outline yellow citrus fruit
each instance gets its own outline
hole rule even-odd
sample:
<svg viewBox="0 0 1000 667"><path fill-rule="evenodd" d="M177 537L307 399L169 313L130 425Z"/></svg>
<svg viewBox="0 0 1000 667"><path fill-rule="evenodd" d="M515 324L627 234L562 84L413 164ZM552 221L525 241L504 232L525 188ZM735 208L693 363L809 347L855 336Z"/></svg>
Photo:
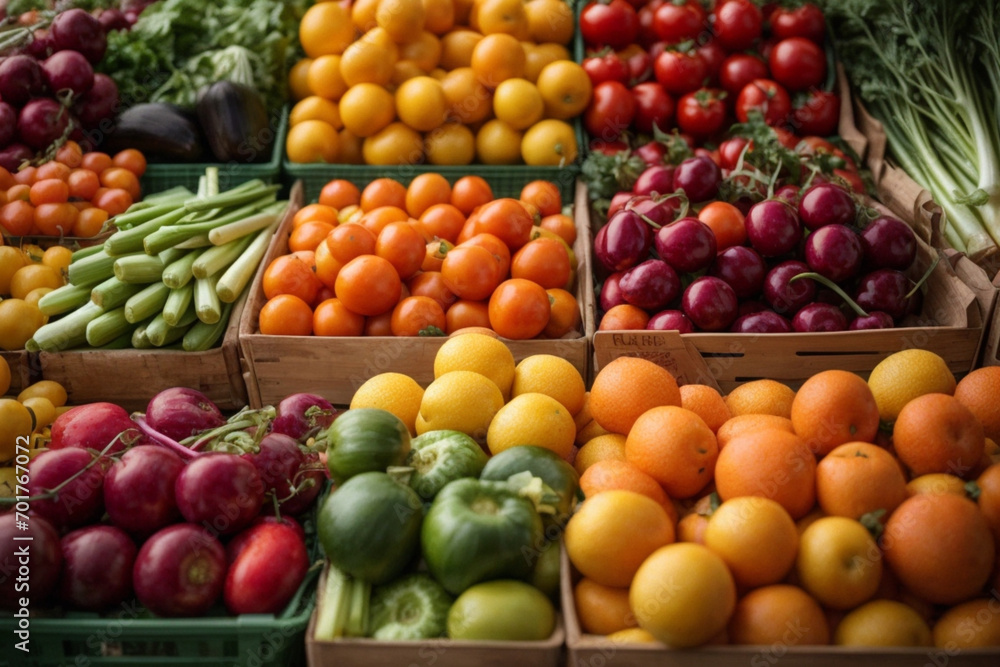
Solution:
<svg viewBox="0 0 1000 667"><path fill-rule="evenodd" d="M343 125L340 115L338 105L333 101L317 95L311 95L296 103L292 108L289 115L289 125L293 126L305 120L322 120L339 130Z"/></svg>
<svg viewBox="0 0 1000 667"><path fill-rule="evenodd" d="M707 643L724 630L735 609L737 596L735 583L724 561L705 546L692 543L675 543L660 548L646 559L636 573L630 588L630 604L640 626L662 642L676 648L694 647Z"/></svg>
<svg viewBox="0 0 1000 667"><path fill-rule="evenodd" d="M726 630L729 643L744 645L828 645L830 638L829 624L819 603L799 587L785 584L778 584L755 589L741 597Z"/></svg>
<svg viewBox="0 0 1000 667"><path fill-rule="evenodd" d="M399 55L400 61L410 61L417 65L424 73L428 73L438 66L442 51L442 46L439 38L431 32L425 30L409 37L400 46Z"/></svg>
<svg viewBox="0 0 1000 667"><path fill-rule="evenodd" d="M882 554L870 533L859 521L845 517L827 516L819 518L801 532L799 543L799 549L796 559L796 570L801 586L825 606L834 609L850 609L870 599L877 591L883 570Z"/></svg>
<svg viewBox="0 0 1000 667"><path fill-rule="evenodd" d="M416 420L416 431L418 435L429 431L449 429L463 432L481 442L485 442L490 423L503 405L502 394L493 381L482 374L468 370L454 370L440 375L425 389Z"/></svg>
<svg viewBox="0 0 1000 667"><path fill-rule="evenodd" d="M526 57L524 78L536 83L542 69L550 63L560 60L572 60L572 56L564 45L553 43L536 44L529 42L522 42Z"/></svg>
<svg viewBox="0 0 1000 667"><path fill-rule="evenodd" d="M568 458L573 448L576 432L572 417L566 408L552 397L538 393L525 393L514 397L497 412L489 426L487 436L487 445L491 453L495 454L518 445L534 445L549 449L563 458Z"/></svg>
<svg viewBox="0 0 1000 667"><path fill-rule="evenodd" d="M527 165L534 166L561 166L570 164L576 160L578 153L578 146L576 134L572 126L564 120L547 118L536 123L526 130L522 138L521 147L522 158Z"/></svg>
<svg viewBox="0 0 1000 667"><path fill-rule="evenodd" d="M418 164L424 160L424 145L422 135L417 131L400 121L391 123L372 135L364 138L361 149L364 163L375 165L409 165Z"/></svg>
<svg viewBox="0 0 1000 667"><path fill-rule="evenodd" d="M10 388L12 375L11 374L11 370L8 363L5 358L0 357L0 396L4 396Z"/></svg>
<svg viewBox="0 0 1000 667"><path fill-rule="evenodd" d="M322 2L314 5L307 10L300 21L299 30L299 40L307 56L313 58L328 54L341 54L353 40L355 35L355 30L349 11L337 2Z"/></svg>
<svg viewBox="0 0 1000 667"><path fill-rule="evenodd" d="M11 279L18 270L28 263L23 253L13 246L0 246L0 295L9 295Z"/></svg>
<svg viewBox="0 0 1000 667"><path fill-rule="evenodd" d="M344 81L349 86L364 82L374 83L384 86L390 82L394 71L394 65L398 57L398 46L383 28L377 27L370 30L358 40L350 44L341 56L340 70Z"/></svg>
<svg viewBox="0 0 1000 667"><path fill-rule="evenodd" d="M385 30L397 43L404 42L423 30L425 21L425 13L424 6L421 0L380 0L375 11L375 19L378 25Z"/></svg>
<svg viewBox="0 0 1000 667"><path fill-rule="evenodd" d="M791 407L795 392L790 387L774 380L763 379L748 382L740 385L731 391L725 398L726 403L733 417L745 414L767 414L791 419Z"/></svg>
<svg viewBox="0 0 1000 667"><path fill-rule="evenodd" d="M444 35L454 27L455 23L455 6L453 0L423 0L423 4L425 16L425 21L424 25L425 29L436 35Z"/></svg>
<svg viewBox="0 0 1000 667"><path fill-rule="evenodd" d="M919 396L930 393L954 394L957 383L954 376L941 356L928 350L913 348L891 354L876 365L869 376L868 383L878 405L880 420L889 423L894 422L902 408L911 400Z"/></svg>
<svg viewBox="0 0 1000 667"><path fill-rule="evenodd" d="M416 419L419 412L424 390L413 378L400 373L388 372L376 375L364 382L356 391L350 403L350 408L380 408L397 416L408 428L412 435L416 434Z"/></svg>
<svg viewBox="0 0 1000 667"><path fill-rule="evenodd" d="M45 250L42 256L42 263L58 271L62 272L66 271L71 261L73 252L70 248L60 245L54 245Z"/></svg>
<svg viewBox="0 0 1000 667"><path fill-rule="evenodd" d="M570 362L562 357L546 354L535 354L527 357L516 365L511 394L513 396L534 392L548 395L560 402L574 418L582 409L585 403L586 391L584 380L578 369Z"/></svg>
<svg viewBox="0 0 1000 667"><path fill-rule="evenodd" d="M475 72L478 80L487 88L494 89L504 80L523 76L526 62L523 46L515 37L504 33L494 33L482 37L473 47L469 64Z"/></svg>
<svg viewBox="0 0 1000 667"><path fill-rule="evenodd" d="M610 634L606 636L606 639L614 643L627 644L637 644L656 643L657 641L655 637L647 631L641 628L627 628Z"/></svg>
<svg viewBox="0 0 1000 667"><path fill-rule="evenodd" d="M573 11L569 4L563 0L531 0L524 4L528 25L528 34L535 43L556 43L565 45L569 43L574 33L574 20Z"/></svg>
<svg viewBox="0 0 1000 667"><path fill-rule="evenodd" d="M37 431L52 424L56 417L56 408L47 398L41 397L31 397L21 403L33 413Z"/></svg>
<svg viewBox="0 0 1000 667"><path fill-rule="evenodd" d="M475 138L472 132L467 126L457 122L447 122L424 136L424 146L427 162L432 165L460 165L469 164L475 159Z"/></svg>
<svg viewBox="0 0 1000 667"><path fill-rule="evenodd" d="M478 81L471 67L459 67L448 72L442 80L441 84L448 102L448 117L464 123L475 123L486 119L492 111L492 93Z"/></svg>
<svg viewBox="0 0 1000 667"><path fill-rule="evenodd" d="M602 585L584 577L573 588L575 607L581 627L585 633L607 635L636 625L634 617L631 612L628 600L629 592L627 588L619 588Z"/></svg>
<svg viewBox="0 0 1000 667"><path fill-rule="evenodd" d="M485 35L497 33L511 34L519 39L527 39L529 35L528 30L529 26L527 13L524 5L523 0L474 0L470 16L470 25Z"/></svg>
<svg viewBox="0 0 1000 667"><path fill-rule="evenodd" d="M378 26L376 19L376 11L381 0L355 0L350 3L351 20L357 30L362 34L373 28Z"/></svg>
<svg viewBox="0 0 1000 667"><path fill-rule="evenodd" d="M448 107L448 103L441 82L429 76L418 76L404 81L397 89L395 93L395 106L397 114L400 120L412 128L422 132L429 132L440 126L445 120Z"/></svg>
<svg viewBox="0 0 1000 667"><path fill-rule="evenodd" d="M442 52L439 64L448 71L463 67L470 67L472 54L477 43L483 38L482 34L474 30L457 28L442 36L441 42L442 46Z"/></svg>
<svg viewBox="0 0 1000 667"><path fill-rule="evenodd" d="M434 359L434 377L438 378L449 372L459 370L471 371L482 374L492 380L500 390L505 400L510 396L516 370L515 360L509 348L502 341L490 336L474 333L449 338L439 349Z"/></svg>
<svg viewBox="0 0 1000 667"><path fill-rule="evenodd" d="M7 461L14 457L17 450L18 438L29 436L33 430L34 424L31 412L24 405L13 399L5 398L0 400L0 461ZM22 439L21 444L25 444Z"/></svg>
<svg viewBox="0 0 1000 667"><path fill-rule="evenodd" d="M995 596L971 600L954 606L944 612L934 625L932 632L934 645L940 648L957 649L966 649L983 648L1000 646L1000 601Z"/></svg>
<svg viewBox="0 0 1000 667"><path fill-rule="evenodd" d="M537 86L544 103L546 118L569 119L582 113L591 99L592 89L591 79L582 66L571 60L557 60L545 66L539 73L537 79Z"/></svg>
<svg viewBox="0 0 1000 667"><path fill-rule="evenodd" d="M599 436L611 434L612 432L604 428L595 420L593 418L577 431L577 444L582 445Z"/></svg>
<svg viewBox="0 0 1000 667"><path fill-rule="evenodd" d="M10 294L13 298L23 300L28 293L39 287L48 287L54 289L63 285L64 281L58 270L44 264L31 264L22 267L15 272L11 279L10 286Z"/></svg>
<svg viewBox="0 0 1000 667"><path fill-rule="evenodd" d="M966 495L965 485L966 481L955 475L947 473L929 473L912 478L906 485L908 496L928 493L932 494L951 493L962 496Z"/></svg>
<svg viewBox="0 0 1000 667"><path fill-rule="evenodd" d="M303 99L312 94L308 84L308 71L313 61L311 58L302 58L295 63L290 69L289 74L289 87L292 99L296 101Z"/></svg>
<svg viewBox="0 0 1000 667"><path fill-rule="evenodd" d="M289 128L286 140L286 153L290 162L299 163L325 162L329 163L337 161L338 156L339 136L336 128L322 120L307 120Z"/></svg>
<svg viewBox="0 0 1000 667"><path fill-rule="evenodd" d="M540 120L543 116L545 110L542 96L535 84L523 78L511 78L503 81L496 87L493 96L493 108L495 117L517 130L524 130Z"/></svg>
<svg viewBox="0 0 1000 667"><path fill-rule="evenodd" d="M521 154L520 147L523 133L501 120L495 118L488 121L482 125L476 135L476 151L479 161L485 164L496 165L511 165L521 162Z"/></svg>
<svg viewBox="0 0 1000 667"><path fill-rule="evenodd" d="M578 451L574 460L574 467L581 476L591 465L599 461L608 459L626 461L625 449L626 436L611 433L597 436L586 442Z"/></svg>
<svg viewBox="0 0 1000 667"><path fill-rule="evenodd" d="M17 397L18 401L23 402L34 397L42 397L48 399L56 408L60 408L66 405L68 398L67 391L62 385L55 381L49 380L41 380L30 385L22 390Z"/></svg>
<svg viewBox="0 0 1000 667"><path fill-rule="evenodd" d="M932 645L932 634L927 624L916 610L901 602L885 599L876 599L858 607L842 618L834 633L833 644L851 646L894 646L923 647Z"/></svg>
<svg viewBox="0 0 1000 667"><path fill-rule="evenodd" d="M657 549L674 541L675 537L673 522L661 504L645 495L625 490L607 490L586 499L577 509L566 525L564 536L565 549L570 560L580 573L600 584L615 587L624 587L629 585L640 566Z"/></svg>
<svg viewBox="0 0 1000 667"><path fill-rule="evenodd" d="M356 137L368 137L387 127L395 117L395 101L393 95L381 85L366 82L351 86L342 96L339 106L340 116L344 127Z"/></svg>
<svg viewBox="0 0 1000 667"><path fill-rule="evenodd" d="M341 72L342 55L325 55L314 59L307 72L307 83L310 95L331 101L339 100L348 87ZM290 125L295 125L290 116ZM318 118L322 120L327 120L327 118Z"/></svg>
<svg viewBox="0 0 1000 667"><path fill-rule="evenodd" d="M794 565L798 548L799 537L795 522L782 506L769 498L744 496L726 500L710 516L704 537L706 546L724 559L738 585L748 588L778 583L789 573Z"/></svg>
<svg viewBox="0 0 1000 667"><path fill-rule="evenodd" d="M23 349L25 344L43 324L43 315L36 306L32 306L20 298L8 298L0 302L0 349L10 351Z"/></svg>

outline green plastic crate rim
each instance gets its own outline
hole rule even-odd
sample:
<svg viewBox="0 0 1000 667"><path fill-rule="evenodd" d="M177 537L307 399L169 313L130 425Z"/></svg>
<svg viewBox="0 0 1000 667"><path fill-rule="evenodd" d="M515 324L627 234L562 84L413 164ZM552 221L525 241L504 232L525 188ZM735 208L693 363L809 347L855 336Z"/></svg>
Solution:
<svg viewBox="0 0 1000 667"><path fill-rule="evenodd" d="M324 556L317 534L316 517L331 487L328 481L311 510L300 518L306 537L311 567L296 593L281 614L247 614L227 617L221 605L205 616L196 618L155 618L132 598L110 613L69 612L60 617L30 616L30 654L15 650L17 619L6 615L0 619L0 632L9 638L0 654L0 667L60 667L77 664L99 667L130 667L135 664L178 667L287 667L305 664L305 631L315 606L315 590Z"/></svg>
<svg viewBox="0 0 1000 667"><path fill-rule="evenodd" d="M149 163L141 181L143 194L152 194L182 185L193 191L197 190L199 179L205 172L208 167L219 167L220 190L226 190L252 179L260 179L269 183L277 183L281 175L281 163L284 153L285 138L287 134L289 109L285 106L278 117L276 126L272 126L274 134L274 142L270 159L266 162L258 163L239 163L234 161L227 163Z"/></svg>

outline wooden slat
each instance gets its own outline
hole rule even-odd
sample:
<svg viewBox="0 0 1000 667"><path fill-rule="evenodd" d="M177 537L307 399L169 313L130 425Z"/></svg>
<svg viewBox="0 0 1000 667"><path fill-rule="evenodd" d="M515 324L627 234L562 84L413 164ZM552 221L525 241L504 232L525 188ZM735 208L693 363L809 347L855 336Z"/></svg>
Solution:
<svg viewBox="0 0 1000 667"><path fill-rule="evenodd" d="M16 395L32 382L32 358L26 350L16 350L14 351L0 351L0 355L7 363L10 369L10 386L6 395Z"/></svg>

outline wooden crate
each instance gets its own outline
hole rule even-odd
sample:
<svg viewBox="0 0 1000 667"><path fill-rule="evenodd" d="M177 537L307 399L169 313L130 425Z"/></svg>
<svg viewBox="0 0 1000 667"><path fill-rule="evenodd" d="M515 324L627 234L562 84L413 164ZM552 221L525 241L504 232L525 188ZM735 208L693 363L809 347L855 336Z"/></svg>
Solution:
<svg viewBox="0 0 1000 667"><path fill-rule="evenodd" d="M558 618L555 632L545 641L481 641L453 640L444 638L422 641L382 641L360 638L343 639L335 641L319 641L315 639L315 624L322 601L326 573L325 569L318 587L316 607L306 632L306 652L308 667L366 667L370 665L390 665L404 667L411 665L442 667L559 667L562 663L565 636L562 620Z"/></svg>
<svg viewBox="0 0 1000 667"><path fill-rule="evenodd" d="M6 395L16 395L33 382L32 365L32 359L30 354L25 350L16 350L12 351L0 351L0 355L7 363L10 369L10 386Z"/></svg>
<svg viewBox="0 0 1000 667"><path fill-rule="evenodd" d="M408 374L424 387L432 381L434 356L446 337L356 337L272 336L259 334L259 312L266 300L261 285L263 270L273 258L286 253L291 221L286 221L275 236L251 287L250 299L240 322L240 344L246 369L246 383L250 405L254 407L276 403L289 394L297 392L318 393L337 405L348 405L356 389L372 376L389 371ZM594 329L594 301L591 266L591 239L588 223L577 215L578 236L574 248L578 263L577 297L583 316L580 332L574 337L551 340L505 341L517 361L533 354L553 354L567 359L588 379L591 337ZM578 183L573 206L577 212L586 210L586 189ZM293 188L293 197L301 198L301 184Z"/></svg>
<svg viewBox="0 0 1000 667"><path fill-rule="evenodd" d="M581 578L572 566L564 549L561 566L561 602L567 649L567 667L727 667L845 667L877 665L883 667L995 667L1000 663L1000 648L968 649L959 651L942 648L846 647L826 645L795 645L794 641L758 646L715 645L689 649L672 649L661 643L615 643L602 636L584 633L575 610L572 588Z"/></svg>
<svg viewBox="0 0 1000 667"><path fill-rule="evenodd" d="M247 405L247 395L240 362L237 336L239 319L247 299L245 293L234 305L229 323L220 346L207 351L191 352L176 350L103 350L69 351L53 353L40 352L38 356L42 379L58 381L67 391L69 404L103 401L115 403L131 411L144 411L150 399L161 390L177 386L192 388L202 392L223 410L235 410Z"/></svg>

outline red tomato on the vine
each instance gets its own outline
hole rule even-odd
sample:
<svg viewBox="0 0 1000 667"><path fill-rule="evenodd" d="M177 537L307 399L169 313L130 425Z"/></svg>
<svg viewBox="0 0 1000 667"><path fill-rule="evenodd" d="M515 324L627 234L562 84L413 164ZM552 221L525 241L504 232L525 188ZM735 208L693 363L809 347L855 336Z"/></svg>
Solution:
<svg viewBox="0 0 1000 667"><path fill-rule="evenodd" d="M765 123L772 126L780 125L786 122L791 111L791 101L787 91L777 82L767 79L755 79L741 90L737 98L734 111L739 122L746 122L749 117L749 110L758 109L763 115Z"/></svg>
<svg viewBox="0 0 1000 667"><path fill-rule="evenodd" d="M681 97L677 104L676 114L678 128L699 140L703 140L716 134L725 128L727 119L727 109L723 100L724 92L712 89L702 89L688 93Z"/></svg>
<svg viewBox="0 0 1000 667"><path fill-rule="evenodd" d="M762 35L763 19L761 10L750 0L726 0L716 8L713 28L716 36L722 46L730 51L741 51L751 48L753 44Z"/></svg>
<svg viewBox="0 0 1000 667"><path fill-rule="evenodd" d="M826 27L824 14L819 7L811 3L806 3L797 8L779 8L770 14L769 21L772 33L777 39L785 39L791 37L803 37L821 45L824 41Z"/></svg>
<svg viewBox="0 0 1000 667"><path fill-rule="evenodd" d="M665 50L657 56L654 62L654 74L656 79L668 93L679 95L696 90L703 85L707 76L707 68L704 62L697 54L673 50Z"/></svg>
<svg viewBox="0 0 1000 667"><path fill-rule="evenodd" d="M821 85L827 74L827 59L824 50L814 42L802 37L792 37L779 41L769 53L768 62L772 78L781 84L789 91L807 90Z"/></svg>
<svg viewBox="0 0 1000 667"><path fill-rule="evenodd" d="M635 41L638 34L639 26L638 16L634 7L625 0L611 0L607 2L593 1L587 4L581 12L579 20L579 29L587 45L605 45L616 49L620 49Z"/></svg>
<svg viewBox="0 0 1000 667"><path fill-rule="evenodd" d="M627 84L630 78L630 72L627 63L623 60L613 51L600 54L596 54L585 58L582 63L583 68L590 78L593 86L595 86L605 81L617 81Z"/></svg>
<svg viewBox="0 0 1000 667"><path fill-rule="evenodd" d="M591 101L584 114L584 125L591 136L606 141L612 141L618 139L624 131L628 129L631 124L635 114L635 101L627 87L622 83L615 81L607 81L594 88Z"/></svg>
<svg viewBox="0 0 1000 667"><path fill-rule="evenodd" d="M719 80L721 87L733 96L737 96L743 87L755 79L766 78L768 74L768 69L766 64L762 59L755 55L747 53L737 53L728 56L723 62L719 74Z"/></svg>
<svg viewBox="0 0 1000 667"><path fill-rule="evenodd" d="M793 108L790 123L797 133L807 135L829 136L835 133L838 127L840 110L840 100L838 95L832 92L818 90L814 90L805 95Z"/></svg>
<svg viewBox="0 0 1000 667"><path fill-rule="evenodd" d="M635 101L635 115L633 121L633 125L638 132L652 133L654 125L664 132L668 131L674 121L675 103L673 99L660 83L651 81L638 84L631 89L631 93Z"/></svg>
<svg viewBox="0 0 1000 667"><path fill-rule="evenodd" d="M706 27L705 22L706 17L704 11L697 2L689 1L683 4L676 4L672 2L664 2L653 12L652 27L658 39L674 44L697 38Z"/></svg>

